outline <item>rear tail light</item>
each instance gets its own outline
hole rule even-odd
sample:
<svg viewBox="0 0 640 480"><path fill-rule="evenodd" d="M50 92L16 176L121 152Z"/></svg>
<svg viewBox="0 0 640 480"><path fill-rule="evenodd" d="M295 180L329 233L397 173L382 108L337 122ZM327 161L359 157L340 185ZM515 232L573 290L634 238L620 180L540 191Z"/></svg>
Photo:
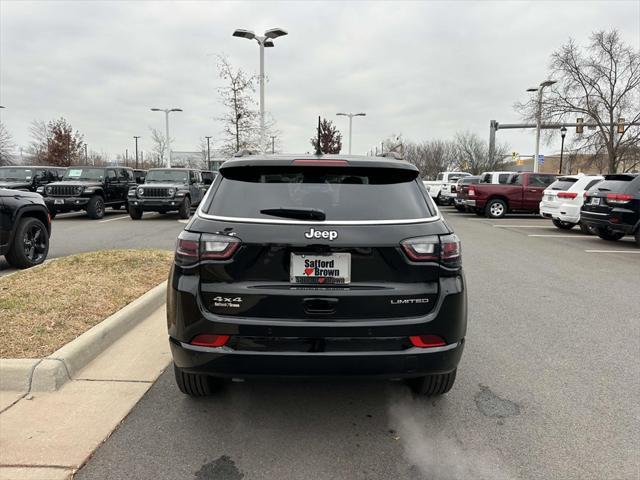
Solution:
<svg viewBox="0 0 640 480"><path fill-rule="evenodd" d="M182 231L178 237L175 255L176 264L180 266L187 266L196 264L201 260L225 260L230 258L241 244L241 242L238 238L229 236L212 234L199 234L186 231Z"/></svg>
<svg viewBox="0 0 640 480"><path fill-rule="evenodd" d="M442 337L435 335L421 335L417 336L410 336L409 338L411 342L414 347L425 348L431 348L443 346L447 345Z"/></svg>
<svg viewBox="0 0 640 480"><path fill-rule="evenodd" d="M225 345L228 341L231 336L228 335L202 334L198 335L191 340L190 344L195 346L212 347L221 347Z"/></svg>
<svg viewBox="0 0 640 480"><path fill-rule="evenodd" d="M451 193L455 193L456 191L457 190L455 185L452 185L451 188Z"/></svg>
<svg viewBox="0 0 640 480"><path fill-rule="evenodd" d="M611 194L607 194L607 203L615 205L620 205L625 204L632 200L633 200L634 196L627 194L617 194L613 193Z"/></svg>
<svg viewBox="0 0 640 480"><path fill-rule="evenodd" d="M468 196L472 197L476 195L475 193L475 189L471 187L470 187L468 191Z"/></svg>
<svg viewBox="0 0 640 480"><path fill-rule="evenodd" d="M461 266L461 247L459 239L456 235L452 234L451 235L418 237L405 240L400 243L403 249L410 260L417 262L424 262L437 261L445 266L454 268Z"/></svg>
<svg viewBox="0 0 640 480"><path fill-rule="evenodd" d="M578 194L575 192L559 192L557 195L558 198L574 199L576 198Z"/></svg>

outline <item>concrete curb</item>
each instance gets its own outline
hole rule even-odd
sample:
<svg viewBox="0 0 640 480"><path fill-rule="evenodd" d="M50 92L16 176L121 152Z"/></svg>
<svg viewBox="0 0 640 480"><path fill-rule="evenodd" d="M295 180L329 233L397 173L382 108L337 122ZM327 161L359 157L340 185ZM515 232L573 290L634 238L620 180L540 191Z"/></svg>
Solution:
<svg viewBox="0 0 640 480"><path fill-rule="evenodd" d="M58 389L67 381L73 378L80 370L117 340L152 313L164 304L166 296L166 281L149 290L143 295L67 344L49 356L43 359L0 359L0 390L24 391L28 393L34 391L54 391Z"/></svg>

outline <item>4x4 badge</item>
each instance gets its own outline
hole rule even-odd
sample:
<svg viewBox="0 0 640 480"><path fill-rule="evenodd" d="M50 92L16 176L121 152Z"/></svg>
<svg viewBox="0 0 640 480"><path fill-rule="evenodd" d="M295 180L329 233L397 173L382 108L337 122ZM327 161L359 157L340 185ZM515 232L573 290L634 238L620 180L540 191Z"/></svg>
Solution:
<svg viewBox="0 0 640 480"><path fill-rule="evenodd" d="M338 232L333 230L322 230L324 231L317 230L313 229L315 228L310 228L310 230L304 233L304 236L309 239L315 238L318 239L322 238L327 239L331 241L338 237Z"/></svg>

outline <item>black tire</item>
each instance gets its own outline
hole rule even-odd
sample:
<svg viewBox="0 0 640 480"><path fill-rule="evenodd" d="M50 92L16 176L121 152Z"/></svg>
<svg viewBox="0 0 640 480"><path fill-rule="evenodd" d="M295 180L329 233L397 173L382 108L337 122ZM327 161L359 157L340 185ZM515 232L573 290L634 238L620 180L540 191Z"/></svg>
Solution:
<svg viewBox="0 0 640 480"><path fill-rule="evenodd" d="M46 259L49 248L49 235L45 226L39 219L30 217L21 219L16 229L14 239L5 257L8 263L13 267L22 269L29 268L42 263Z"/></svg>
<svg viewBox="0 0 640 480"><path fill-rule="evenodd" d="M449 373L443 374L430 375L416 378L408 379L407 383L415 394L427 396L441 395L450 391L455 381L457 369Z"/></svg>
<svg viewBox="0 0 640 480"><path fill-rule="evenodd" d="M491 218L495 219L502 218L507 214L507 204L503 200L497 199L492 199L486 204L485 209L485 215L487 218Z"/></svg>
<svg viewBox="0 0 640 480"><path fill-rule="evenodd" d="M140 208L132 206L130 206L128 210L130 216L132 220L139 220L142 218L143 214L143 210Z"/></svg>
<svg viewBox="0 0 640 480"><path fill-rule="evenodd" d="M582 233L586 235L593 235L596 233L594 228L584 223L581 222L578 224L581 232Z"/></svg>
<svg viewBox="0 0 640 480"><path fill-rule="evenodd" d="M638 228L635 233L635 239L636 247L640 248L640 228Z"/></svg>
<svg viewBox="0 0 640 480"><path fill-rule="evenodd" d="M190 217L191 209L191 203L189 197L185 197L185 198L179 209L179 215L181 219L187 219Z"/></svg>
<svg viewBox="0 0 640 480"><path fill-rule="evenodd" d="M104 217L105 211L104 201L102 197L98 195L93 195L90 199L87 205L87 213L90 218L95 219L100 219Z"/></svg>
<svg viewBox="0 0 640 480"><path fill-rule="evenodd" d="M442 198L440 192L434 200L437 206L438 204L438 206L442 205L442 201L441 200Z"/></svg>
<svg viewBox="0 0 640 480"><path fill-rule="evenodd" d="M609 241L618 241L624 236L624 232L616 232L611 230L607 227L598 227L596 231L598 236L603 239Z"/></svg>
<svg viewBox="0 0 640 480"><path fill-rule="evenodd" d="M174 372L177 385L180 391L185 394L194 397L201 397L211 395L221 389L224 383L224 380L217 378L204 375L188 373L184 372L174 364Z"/></svg>
<svg viewBox="0 0 640 480"><path fill-rule="evenodd" d="M558 229L565 230L570 230L577 224L559 220L554 218L553 220L552 218L552 222Z"/></svg>
<svg viewBox="0 0 640 480"><path fill-rule="evenodd" d="M454 205L457 211L458 210L460 212L464 212L465 210L465 206L461 204L456 204Z"/></svg>

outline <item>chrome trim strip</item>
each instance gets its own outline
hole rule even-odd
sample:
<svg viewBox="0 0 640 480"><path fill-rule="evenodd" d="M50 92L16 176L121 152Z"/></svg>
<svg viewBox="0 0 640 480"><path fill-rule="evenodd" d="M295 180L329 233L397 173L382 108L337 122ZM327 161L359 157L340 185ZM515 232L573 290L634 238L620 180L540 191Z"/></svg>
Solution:
<svg viewBox="0 0 640 480"><path fill-rule="evenodd" d="M269 224L304 225L390 225L415 224L433 222L441 219L440 215L430 217L411 219L375 220L326 220L322 221L304 220L265 219L257 218L233 217L222 216L206 214L199 209L197 213L201 217L207 219L228 222L246 223Z"/></svg>
<svg viewBox="0 0 640 480"><path fill-rule="evenodd" d="M212 347L194 346L180 341L181 347L189 350L206 353L230 354L251 355L291 356L307 356L311 357L340 356L366 356L367 354L384 355L405 355L426 354L442 352L457 348L461 344L458 342L439 347L427 348L423 348L413 347L405 350L397 351L372 351L350 352L264 352L241 350L234 350L226 346L220 347Z"/></svg>

